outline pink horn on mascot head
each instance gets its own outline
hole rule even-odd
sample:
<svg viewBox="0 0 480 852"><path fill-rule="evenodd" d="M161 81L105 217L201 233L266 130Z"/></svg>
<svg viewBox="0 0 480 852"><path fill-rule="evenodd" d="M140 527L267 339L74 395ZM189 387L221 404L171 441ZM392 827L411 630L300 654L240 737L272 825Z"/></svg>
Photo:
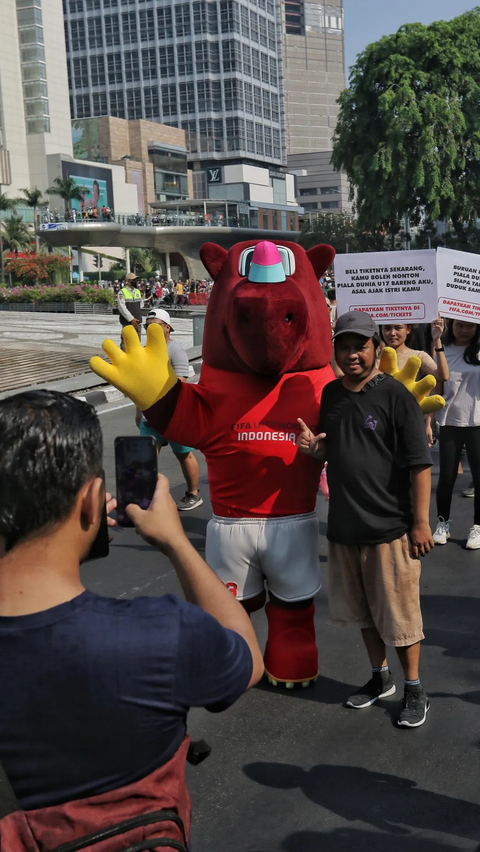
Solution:
<svg viewBox="0 0 480 852"><path fill-rule="evenodd" d="M255 247L248 275L248 280L253 283L278 283L286 281L286 275L278 249L274 243L266 241L261 241Z"/></svg>

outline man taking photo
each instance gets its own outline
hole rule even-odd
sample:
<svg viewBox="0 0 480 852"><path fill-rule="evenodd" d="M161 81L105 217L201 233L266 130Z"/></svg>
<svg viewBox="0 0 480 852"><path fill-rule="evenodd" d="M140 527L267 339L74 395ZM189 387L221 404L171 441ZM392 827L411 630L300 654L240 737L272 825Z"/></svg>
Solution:
<svg viewBox="0 0 480 852"><path fill-rule="evenodd" d="M188 602L171 595L120 600L101 597L82 586L79 567L95 539L105 502L102 472L102 434L98 418L91 406L64 394L40 391L15 395L0 402L0 684L0 759L22 808L29 813L45 848L53 848L77 836L71 802L82 803L84 834L97 829L101 803L110 802L114 815L126 799L131 817L142 803L146 787L154 811L156 802L179 813L188 829L189 803L184 776L187 713L192 705L219 712L234 703L263 673L262 656L247 614L185 537L166 477L160 476L152 504L147 512L130 505L127 513L145 540L165 552L174 567ZM55 810L55 844L46 835L48 820L34 821L47 808ZM69 803L69 819L61 818L63 803Z"/></svg>
<svg viewBox="0 0 480 852"><path fill-rule="evenodd" d="M377 364L380 336L377 326L367 314L353 311L338 318L334 337L335 359L344 376L325 386L321 399L319 433L315 435L301 419L298 449L322 463L328 461L327 475L330 496L327 535L329 542L329 605L333 623L360 627L372 668L372 678L346 701L354 709L367 708L380 699L393 694L397 690L386 659L386 645L395 647L405 675L404 695L397 724L406 728L424 725L430 703L419 678L420 641L424 638L419 596L420 562L418 557L426 555L433 545L429 521L429 508L431 485L431 461L420 407L411 394L401 383L379 371Z"/></svg>

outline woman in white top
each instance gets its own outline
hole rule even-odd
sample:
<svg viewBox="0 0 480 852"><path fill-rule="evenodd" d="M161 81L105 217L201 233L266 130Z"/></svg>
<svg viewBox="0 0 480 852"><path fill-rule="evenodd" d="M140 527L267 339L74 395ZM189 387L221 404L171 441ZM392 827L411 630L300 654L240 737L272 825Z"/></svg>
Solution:
<svg viewBox="0 0 480 852"><path fill-rule="evenodd" d="M421 362L421 377L432 374L440 382L446 381L450 373L441 342L441 338L444 328L444 320L439 318L431 323L431 333L437 360L436 362L426 351L410 348L410 340L414 331L411 325L403 324L389 324L381 326L381 334L385 344L396 350L398 367L401 370L410 356L417 356Z"/></svg>
<svg viewBox="0 0 480 852"><path fill-rule="evenodd" d="M470 531L466 545L467 549L480 549L480 331L480 325L456 320L448 320L444 340L446 357L450 372L449 378L444 384L445 408L435 414L439 425L440 473L437 489L437 503L438 523L433 538L435 544L445 544L450 536L449 519L452 496L462 450L465 446L474 486L474 524Z"/></svg>

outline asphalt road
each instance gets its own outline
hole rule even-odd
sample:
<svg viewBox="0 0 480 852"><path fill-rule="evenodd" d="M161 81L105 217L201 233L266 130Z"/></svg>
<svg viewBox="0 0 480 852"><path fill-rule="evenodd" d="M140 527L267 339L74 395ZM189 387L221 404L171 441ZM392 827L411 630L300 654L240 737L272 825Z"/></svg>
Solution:
<svg viewBox="0 0 480 852"><path fill-rule="evenodd" d="M358 632L335 628L329 623L325 587L318 596L316 617L321 677L313 687L287 692L262 683L223 715L212 715L197 709L190 714L190 735L205 738L212 747L212 756L199 767L187 769L194 813L192 840L193 852L388 852L436 852L480 850L480 663L480 553L463 550L473 518L473 501L458 496L469 480L468 473L458 478L453 508L452 540L424 560L422 586L426 638L422 655L422 678L433 702L426 726L417 730L396 729L394 721L402 691L401 668L392 653L390 663L397 680L397 695L361 712L341 706L352 689L369 679L369 670ZM99 594L128 597L178 592L179 587L169 561L129 531L118 531L108 559L83 567L85 585ZM104 433L107 485L114 488L113 441L116 434L135 434L132 405L118 410L115 405L100 415ZM197 454L201 463L203 506L184 517L185 530L199 551L203 553L206 524L211 513L203 458ZM184 490L179 466L169 448L160 454L159 469L170 477L174 496L179 499ZM262 647L266 637L266 622L262 611L253 618ZM318 507L321 531L325 532L326 501L320 496ZM322 536L320 560L325 561L326 545Z"/></svg>

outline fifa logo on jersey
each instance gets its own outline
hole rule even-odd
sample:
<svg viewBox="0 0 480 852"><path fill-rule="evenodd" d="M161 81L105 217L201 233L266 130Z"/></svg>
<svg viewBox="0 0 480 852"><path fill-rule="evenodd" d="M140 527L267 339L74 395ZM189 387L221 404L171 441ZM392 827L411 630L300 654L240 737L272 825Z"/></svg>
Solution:
<svg viewBox="0 0 480 852"><path fill-rule="evenodd" d="M378 424L378 420L373 419L371 415L369 415L366 419L364 424L365 428L375 431Z"/></svg>

